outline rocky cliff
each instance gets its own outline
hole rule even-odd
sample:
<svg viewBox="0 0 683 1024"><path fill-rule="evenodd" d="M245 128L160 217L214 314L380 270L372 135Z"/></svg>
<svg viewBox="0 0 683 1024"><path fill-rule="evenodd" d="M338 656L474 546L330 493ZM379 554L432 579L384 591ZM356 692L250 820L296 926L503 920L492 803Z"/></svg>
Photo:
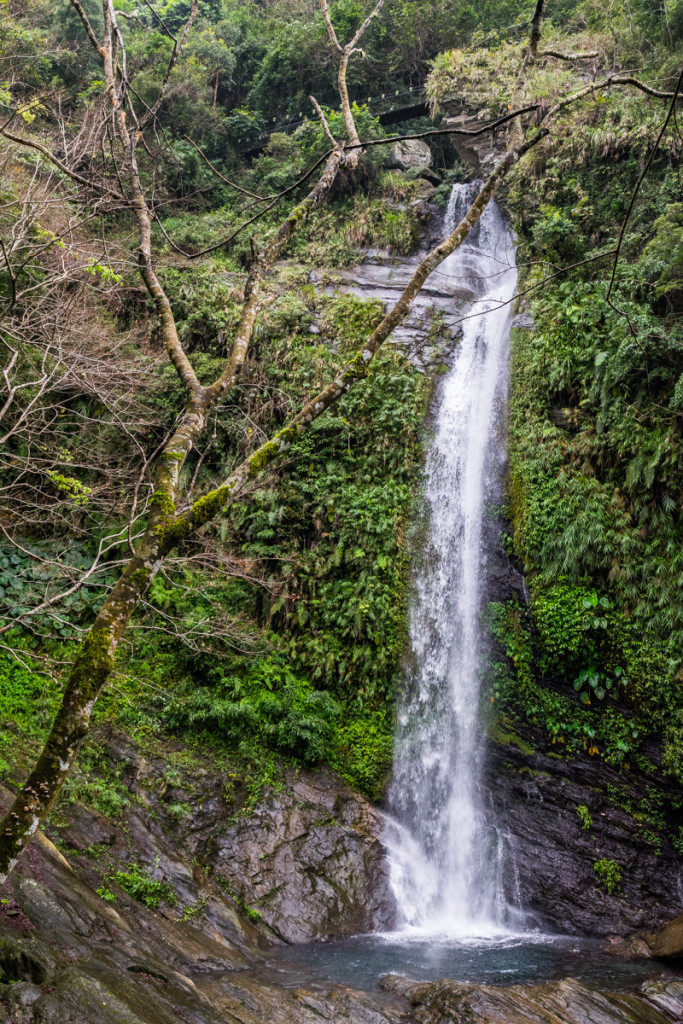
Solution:
<svg viewBox="0 0 683 1024"><path fill-rule="evenodd" d="M671 792L662 779L654 779L637 771L619 772L602 762L587 756L567 759L543 750L543 738L533 728L517 732L508 721L493 728L487 764L486 783L495 817L508 842L511 853L509 888L517 892L520 905L535 914L540 925L561 933L598 936L623 935L659 925L676 915L683 905L683 866L680 856L667 839L647 821L646 809L655 795ZM593 866L604 859L618 865L622 880L610 893Z"/></svg>
<svg viewBox="0 0 683 1024"><path fill-rule="evenodd" d="M507 889L542 927L558 933L592 936L627 935L658 927L683 910L683 859L671 840L680 825L683 789L656 767L661 755L652 743L648 748L648 772L638 768L639 758L620 770L586 751L567 757L561 744L553 744L547 731L529 721L514 720L491 709L485 780L490 812L507 841L509 851ZM501 518L499 514L488 523L487 546L488 599L498 602L513 602L523 611L528 599L523 577L501 544ZM594 866L603 860L615 865L620 876L610 893ZM571 699L579 700L568 679L547 680L547 684ZM505 657L493 642L492 661Z"/></svg>
<svg viewBox="0 0 683 1024"><path fill-rule="evenodd" d="M598 991L572 980L506 988L450 982L416 983L404 978L388 977L381 991L359 992L319 979L302 986L281 961L269 962L268 946L279 941L270 929L198 863L202 845L189 848L203 830L187 826L170 836L164 823L170 800L179 795L172 786L164 792L153 767L137 759L134 770L155 796L136 805L116 826L81 805L73 805L58 830L69 860L41 834L14 871L0 901L0 1009L7 1024L265 1024L426 1024L668 1024L683 1019L683 983L670 980L649 983L628 996ZM253 838L252 828L287 817L293 801L306 802L312 815L321 779L316 774L293 780L285 795L268 793L246 834L246 848ZM130 890L116 882L116 852L138 857L138 878L143 877L142 863L165 889L156 906L150 890ZM356 812L350 806L352 795L339 785L337 810L355 823L345 828L356 829L359 813L372 828L373 812L359 800ZM210 815L214 779L203 776L194 798L200 814ZM237 877L245 855L234 832L231 839ZM297 835L320 828L294 811ZM326 779L325 796L317 810L329 813L333 779ZM280 918L274 909L271 916L281 930L291 926L286 906ZM302 894L302 920L310 919L313 900ZM345 891L344 872L336 877L340 894ZM216 831L227 824L224 818L217 820Z"/></svg>

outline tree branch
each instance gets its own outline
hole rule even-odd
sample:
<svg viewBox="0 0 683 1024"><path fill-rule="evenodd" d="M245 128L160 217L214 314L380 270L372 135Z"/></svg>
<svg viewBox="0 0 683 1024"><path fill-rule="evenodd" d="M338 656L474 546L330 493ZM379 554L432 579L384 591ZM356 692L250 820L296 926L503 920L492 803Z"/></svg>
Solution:
<svg viewBox="0 0 683 1024"><path fill-rule="evenodd" d="M531 21L528 41L520 68L514 86L510 103L512 108L520 107L523 101L529 67L535 62L542 30L542 24L545 7L545 0L537 0ZM523 131L521 117L513 121L510 132L510 138L513 146L518 147L523 143Z"/></svg>
<svg viewBox="0 0 683 1024"><path fill-rule="evenodd" d="M536 55L540 58L545 57L551 57L569 62L576 60L597 58L599 55L598 51L573 53L574 54L565 54L550 49L541 51Z"/></svg>
<svg viewBox="0 0 683 1024"><path fill-rule="evenodd" d="M317 113L326 136L333 150L338 147L338 143L333 136L325 115L317 100L311 95L309 98Z"/></svg>
<svg viewBox="0 0 683 1024"><path fill-rule="evenodd" d="M340 53L343 53L343 48L339 41L330 17L327 0L320 0L321 9L325 23L331 43Z"/></svg>
<svg viewBox="0 0 683 1024"><path fill-rule="evenodd" d="M634 207L640 188L647 174L656 154L669 122L675 111L676 102L683 83L683 68L679 76L666 117L645 165L640 175L630 200L626 214L622 223L615 254L610 282L606 299L613 310L628 319L630 331L635 332L627 315L610 300L615 282L618 263L627 225Z"/></svg>
<svg viewBox="0 0 683 1024"><path fill-rule="evenodd" d="M91 190L100 192L113 197L120 201L126 202L126 197L107 186L98 184L81 176L76 172L72 170L44 146L38 142L15 135L4 127L0 127L0 134L15 144L38 151L49 161L63 173L73 181Z"/></svg>
<svg viewBox="0 0 683 1024"><path fill-rule="evenodd" d="M226 184L241 193L259 201L266 201L269 197L263 197L240 186L223 175L208 158L199 146L186 134L182 137L192 145L215 175Z"/></svg>
<svg viewBox="0 0 683 1024"><path fill-rule="evenodd" d="M97 38L85 11L82 6L79 0L70 0L71 4L81 19L86 31L86 33L97 53L103 58L104 56L104 48Z"/></svg>
<svg viewBox="0 0 683 1024"><path fill-rule="evenodd" d="M156 101L141 118L139 126L141 130L155 117L163 101L173 69L186 44L190 29L198 15L198 0L192 0L191 12L179 41L174 40L174 45Z"/></svg>

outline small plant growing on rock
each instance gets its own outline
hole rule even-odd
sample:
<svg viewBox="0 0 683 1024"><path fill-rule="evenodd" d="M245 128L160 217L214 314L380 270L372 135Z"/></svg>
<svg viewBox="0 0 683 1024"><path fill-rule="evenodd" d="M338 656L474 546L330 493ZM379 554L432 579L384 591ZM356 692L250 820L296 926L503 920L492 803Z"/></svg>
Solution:
<svg viewBox="0 0 683 1024"><path fill-rule="evenodd" d="M109 877L136 900L149 908L156 909L162 900L172 906L178 901L171 885L151 877L148 871L140 869L137 864L132 864L127 871L120 871Z"/></svg>
<svg viewBox="0 0 683 1024"><path fill-rule="evenodd" d="M593 823L587 805L578 805L576 809L578 817L581 823L583 831L591 828Z"/></svg>
<svg viewBox="0 0 683 1024"><path fill-rule="evenodd" d="M612 895L620 890L622 882L622 869L615 861L603 858L594 862L594 869L599 880L603 883L608 894Z"/></svg>
<svg viewBox="0 0 683 1024"><path fill-rule="evenodd" d="M116 895L109 889L105 885L96 890L97 894L105 901L109 903L116 903Z"/></svg>

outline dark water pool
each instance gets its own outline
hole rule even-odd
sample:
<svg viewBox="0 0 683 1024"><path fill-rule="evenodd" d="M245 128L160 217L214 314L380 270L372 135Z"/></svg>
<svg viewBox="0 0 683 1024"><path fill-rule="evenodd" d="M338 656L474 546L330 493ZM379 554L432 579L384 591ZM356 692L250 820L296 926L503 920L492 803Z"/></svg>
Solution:
<svg viewBox="0 0 683 1024"><path fill-rule="evenodd" d="M394 935L371 935L325 943L286 947L269 956L269 968L278 973L278 982L286 987L296 987L321 979L366 991L376 989L383 974L396 973L417 980L449 979L498 985L528 983L573 977L593 986L620 991L636 990L645 980L662 977L681 978L683 974L651 961L626 961L610 955L599 941L537 935L480 940L439 940L432 937Z"/></svg>

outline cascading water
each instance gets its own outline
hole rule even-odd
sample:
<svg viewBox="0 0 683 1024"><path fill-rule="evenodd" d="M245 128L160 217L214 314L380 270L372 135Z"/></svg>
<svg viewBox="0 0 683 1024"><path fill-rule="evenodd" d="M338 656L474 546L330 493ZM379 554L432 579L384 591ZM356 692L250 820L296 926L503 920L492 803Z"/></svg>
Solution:
<svg viewBox="0 0 683 1024"><path fill-rule="evenodd" d="M466 937L498 935L510 926L513 912L504 895L502 881L503 840L486 816L481 789L483 743L479 717L480 689L482 582L485 571L484 530L487 502L496 497L505 460L505 443L499 429L506 397L511 305L501 305L513 296L517 278L513 236L499 208L491 202L465 243L439 267L439 273L456 289L466 283L476 297L464 314L480 314L464 321L462 338L454 363L444 382L436 414L435 435L427 457L423 554L414 582L410 619L411 656L399 711L386 838L393 887L403 924L431 934ZM454 186L446 216L446 229L451 232L476 195L477 184Z"/></svg>
<svg viewBox="0 0 683 1024"><path fill-rule="evenodd" d="M496 524L487 507L499 501L505 458L505 415L511 305L503 305L514 293L516 278L513 237L499 209L491 204L468 240L429 280L397 342L423 367L427 307L436 305L450 325L469 314L452 369L442 382L435 417L435 430L426 465L425 512L414 548L424 554L414 580L410 622L412 656L408 664L396 738L395 767L384 839L399 916L396 929L334 942L282 947L277 959L294 960L296 985L307 986L322 975L337 984L370 989L389 973L427 982L442 978L493 985L525 984L570 976L594 986L630 990L652 975L653 967L608 956L602 942L545 934L541 924L520 910L515 895L514 854L490 813L482 778L483 745L479 712L481 657L484 646L479 625L486 594L487 556ZM345 287L365 297L372 295L393 304L413 271L416 261L372 259L349 274ZM475 197L476 184L454 188L445 225L452 229Z"/></svg>

